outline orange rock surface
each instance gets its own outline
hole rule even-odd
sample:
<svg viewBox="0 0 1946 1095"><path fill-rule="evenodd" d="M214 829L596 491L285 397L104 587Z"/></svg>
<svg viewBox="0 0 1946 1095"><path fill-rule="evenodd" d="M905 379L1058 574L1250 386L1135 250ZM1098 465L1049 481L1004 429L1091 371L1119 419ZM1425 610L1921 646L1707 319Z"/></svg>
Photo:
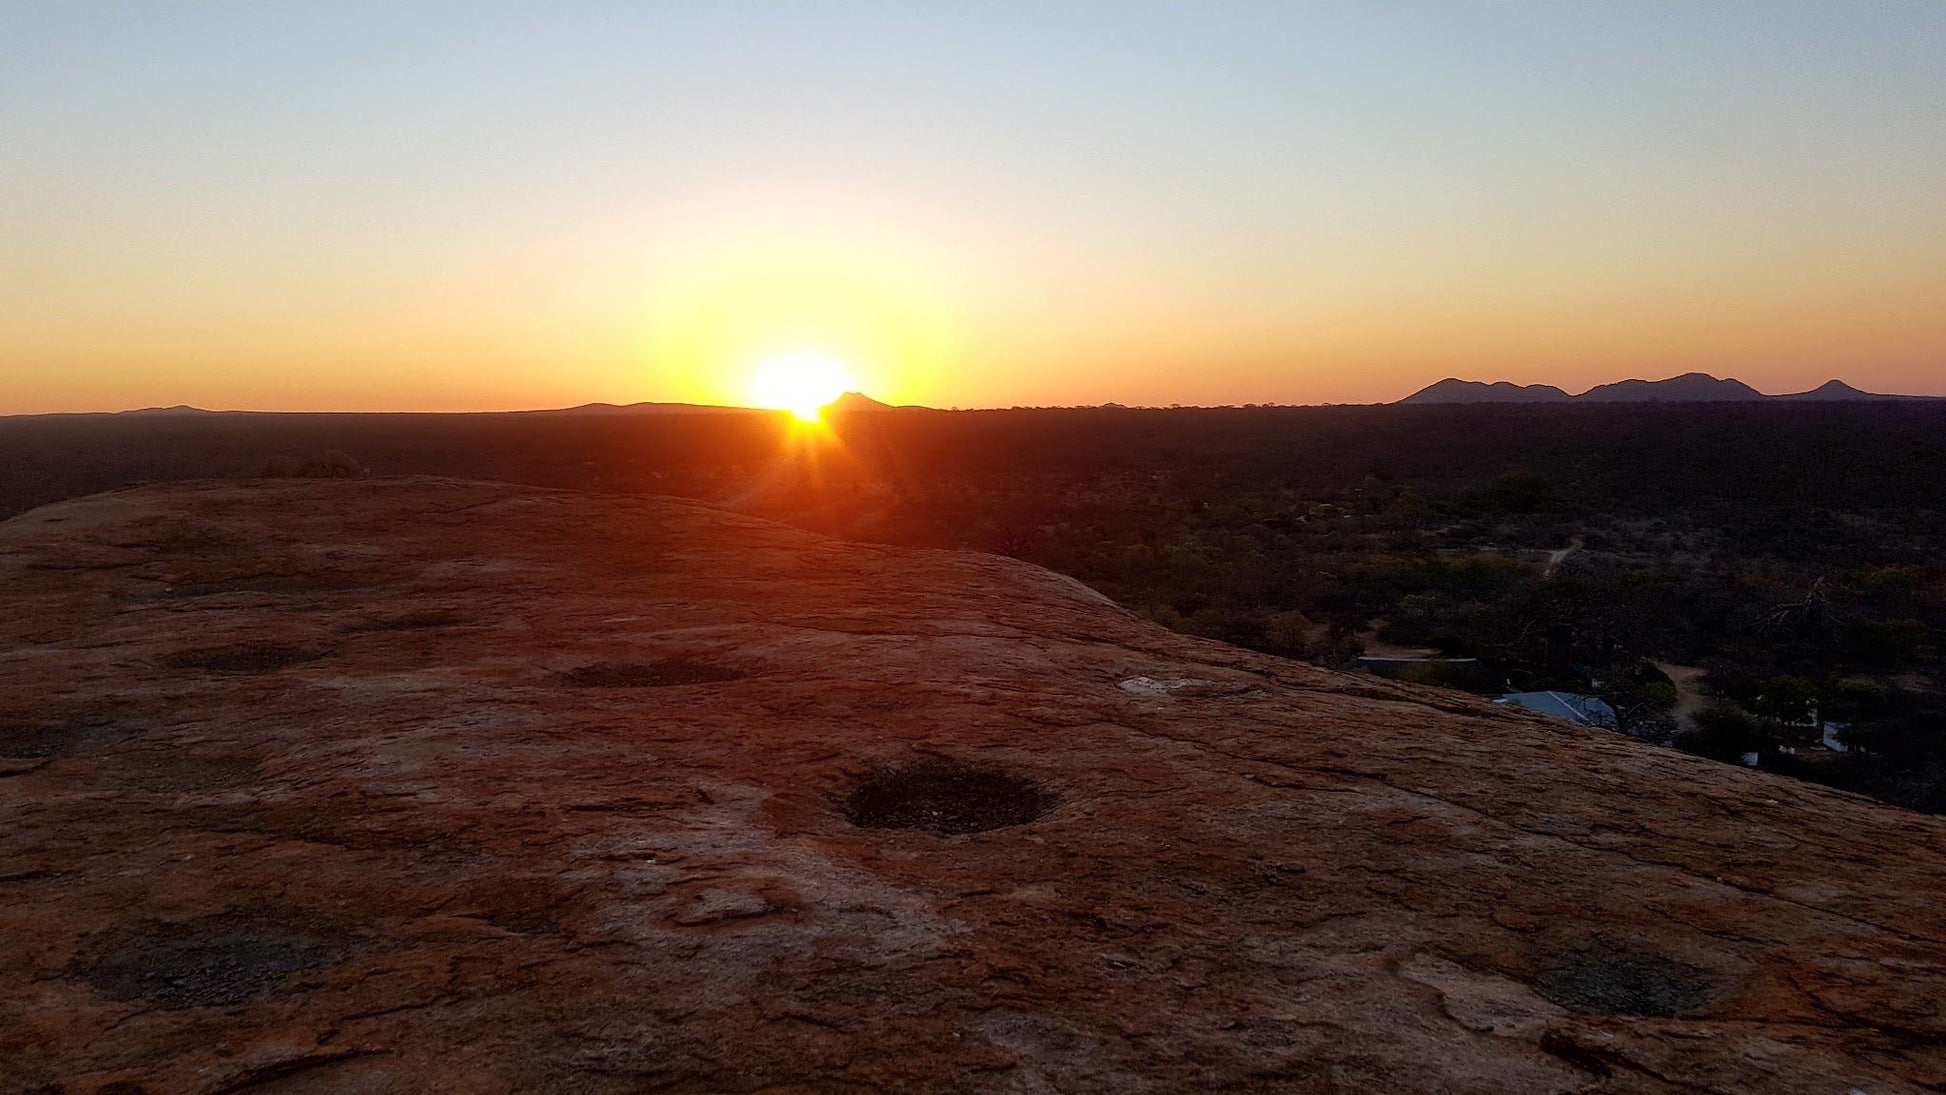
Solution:
<svg viewBox="0 0 1946 1095"><path fill-rule="evenodd" d="M1946 1088L1946 822L1437 692L1336 673L1179 636L1142 622L1067 579L1003 558L846 544L698 504L425 479L152 487L51 506L0 524L0 1090L73 1093L398 1092L1738 1092L1883 1095Z"/></svg>

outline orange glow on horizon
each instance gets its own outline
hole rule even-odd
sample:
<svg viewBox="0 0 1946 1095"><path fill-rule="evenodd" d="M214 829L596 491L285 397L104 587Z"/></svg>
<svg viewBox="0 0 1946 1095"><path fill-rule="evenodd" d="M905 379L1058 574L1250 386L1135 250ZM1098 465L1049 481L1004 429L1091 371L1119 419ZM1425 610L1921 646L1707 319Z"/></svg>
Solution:
<svg viewBox="0 0 1946 1095"><path fill-rule="evenodd" d="M801 422L822 422L822 410L848 391L853 383L850 371L835 359L819 354L795 353L772 357L761 364L750 380L750 389L756 406L787 411Z"/></svg>
<svg viewBox="0 0 1946 1095"><path fill-rule="evenodd" d="M217 5L158 0L142 18L109 19L84 4L0 4L0 40L10 44L0 120L8 145L0 202L0 415L172 406L291 412L471 412L650 402L749 406L751 371L778 353L815 351L845 363L853 389L888 403L948 407L1373 403L1395 400L1446 377L1588 387L1700 371L1789 394L1838 378L1872 392L1946 395L1946 83L1935 75L1946 34L1946 4L1417 5L1409 18L1383 4L1079 5L1030 17L1008 5L785 5L473 4L449 21L423 5Z"/></svg>

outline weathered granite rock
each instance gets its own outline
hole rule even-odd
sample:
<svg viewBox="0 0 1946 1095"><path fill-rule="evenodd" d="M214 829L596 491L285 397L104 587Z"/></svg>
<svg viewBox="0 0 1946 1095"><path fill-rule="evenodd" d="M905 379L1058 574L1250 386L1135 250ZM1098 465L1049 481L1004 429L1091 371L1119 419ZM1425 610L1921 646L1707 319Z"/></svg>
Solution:
<svg viewBox="0 0 1946 1095"><path fill-rule="evenodd" d="M1431 691L1320 670L1162 632L1059 577L1003 558L849 545L699 505L435 480L198 485L137 490L48 507L0 525L0 1089L80 1093L819 1091L1741 1092L1884 1095L1946 1086L1946 822Z"/></svg>

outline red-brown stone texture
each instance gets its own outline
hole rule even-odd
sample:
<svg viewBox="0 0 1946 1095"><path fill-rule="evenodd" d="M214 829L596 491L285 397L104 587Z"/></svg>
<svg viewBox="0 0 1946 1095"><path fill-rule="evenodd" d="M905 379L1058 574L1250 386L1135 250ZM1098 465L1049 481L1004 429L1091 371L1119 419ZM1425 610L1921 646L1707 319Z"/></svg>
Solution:
<svg viewBox="0 0 1946 1095"><path fill-rule="evenodd" d="M1490 706L1464 696L1343 675L1171 634L1050 573L1004 558L846 544L694 503L421 479L151 487L49 506L0 527L0 1090L78 1093L739 1092L1734 1092L1887 1095L1946 1087L1946 822Z"/></svg>

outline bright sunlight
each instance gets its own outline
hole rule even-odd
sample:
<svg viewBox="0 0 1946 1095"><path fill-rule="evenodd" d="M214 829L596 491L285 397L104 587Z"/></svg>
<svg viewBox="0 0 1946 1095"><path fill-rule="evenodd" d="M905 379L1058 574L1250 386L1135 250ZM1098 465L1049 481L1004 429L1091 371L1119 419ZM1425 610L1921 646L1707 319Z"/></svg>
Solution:
<svg viewBox="0 0 1946 1095"><path fill-rule="evenodd" d="M758 368L751 381L751 391L757 405L789 411L802 421L817 421L823 408L837 399L851 388L851 375L843 364L831 358L814 354L788 354L769 359Z"/></svg>

